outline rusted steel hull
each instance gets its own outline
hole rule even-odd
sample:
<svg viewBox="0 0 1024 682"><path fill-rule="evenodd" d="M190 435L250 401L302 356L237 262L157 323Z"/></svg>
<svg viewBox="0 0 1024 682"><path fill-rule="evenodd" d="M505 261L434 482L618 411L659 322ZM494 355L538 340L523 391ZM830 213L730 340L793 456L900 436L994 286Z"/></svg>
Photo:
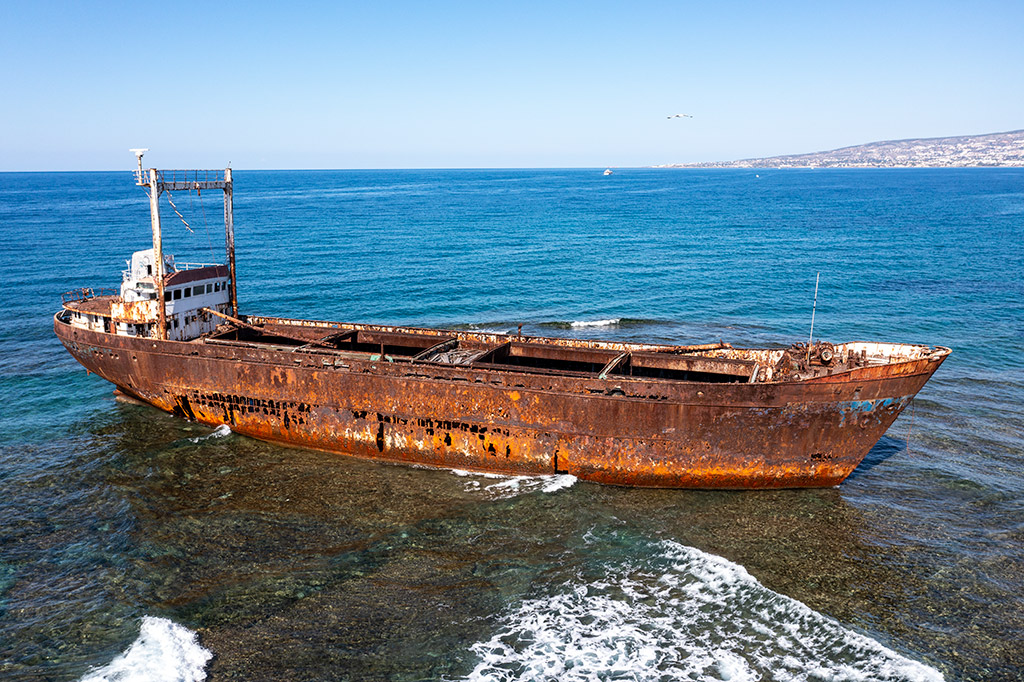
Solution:
<svg viewBox="0 0 1024 682"><path fill-rule="evenodd" d="M268 441L388 461L511 474L571 474L585 480L614 485L683 488L766 488L834 486L845 480L946 357L948 349L905 362L860 368L804 381L756 383L724 383L509 372L466 366L389 362L386 355L361 357L295 352L270 345L232 346L128 337L73 327L55 316L55 333L79 363L125 392L159 408L208 425L227 424L237 433ZM293 322L298 332L308 323Z"/></svg>

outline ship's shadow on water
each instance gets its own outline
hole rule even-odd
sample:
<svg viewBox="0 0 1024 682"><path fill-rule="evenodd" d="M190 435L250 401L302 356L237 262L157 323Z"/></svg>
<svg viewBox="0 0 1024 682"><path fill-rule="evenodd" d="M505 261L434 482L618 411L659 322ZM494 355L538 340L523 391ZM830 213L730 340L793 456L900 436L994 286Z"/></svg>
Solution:
<svg viewBox="0 0 1024 682"><path fill-rule="evenodd" d="M899 439L884 435L871 449L862 461L846 480L855 480L867 474L871 469L897 454L908 451L907 440Z"/></svg>

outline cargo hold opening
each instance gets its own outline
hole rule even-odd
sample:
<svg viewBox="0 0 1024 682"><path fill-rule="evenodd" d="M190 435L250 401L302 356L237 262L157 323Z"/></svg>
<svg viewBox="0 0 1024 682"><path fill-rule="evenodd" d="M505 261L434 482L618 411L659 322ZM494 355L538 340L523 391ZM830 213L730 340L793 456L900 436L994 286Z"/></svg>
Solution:
<svg viewBox="0 0 1024 682"><path fill-rule="evenodd" d="M471 364L475 367L502 369L534 370L587 374L600 374L603 378L613 376L710 383L738 383L747 382L755 366L753 362L699 356L671 355L660 353L633 353L621 354L611 350L568 348L539 344L510 342L489 350Z"/></svg>

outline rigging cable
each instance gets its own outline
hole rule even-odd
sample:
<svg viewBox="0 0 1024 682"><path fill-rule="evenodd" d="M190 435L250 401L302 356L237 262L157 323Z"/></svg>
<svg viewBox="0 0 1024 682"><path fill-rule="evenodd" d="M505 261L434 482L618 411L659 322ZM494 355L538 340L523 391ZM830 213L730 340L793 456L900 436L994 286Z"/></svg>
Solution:
<svg viewBox="0 0 1024 682"><path fill-rule="evenodd" d="M212 239L210 233L210 228L208 223L204 204L201 197L201 190L197 188L196 193L199 199L199 203L203 218L203 222L207 238L210 255L210 262L215 263L217 262L212 244Z"/></svg>
<svg viewBox="0 0 1024 682"><path fill-rule="evenodd" d="M210 253L211 263L216 263L208 222L201 196L201 191L196 187L196 192L198 197L201 210ZM165 189L168 201L175 213L190 233L195 234L195 232L179 210L173 200L169 189ZM191 189L189 189L190 209L192 204Z"/></svg>
<svg viewBox="0 0 1024 682"><path fill-rule="evenodd" d="M176 206L173 201L170 190L165 188L164 191L172 208L184 225L189 232L194 234L194 230L190 226Z"/></svg>

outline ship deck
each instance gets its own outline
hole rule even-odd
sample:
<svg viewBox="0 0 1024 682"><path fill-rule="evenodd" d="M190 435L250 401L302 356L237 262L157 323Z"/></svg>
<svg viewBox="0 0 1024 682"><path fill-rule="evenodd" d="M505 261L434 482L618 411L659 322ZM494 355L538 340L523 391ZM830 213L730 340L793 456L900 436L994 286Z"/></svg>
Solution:
<svg viewBox="0 0 1024 682"><path fill-rule="evenodd" d="M225 324L199 342L327 355L342 358L406 363L451 365L469 368L595 378L640 378L718 383L763 383L802 381L836 376L861 368L907 363L948 353L948 349L911 344L852 342L837 345L821 342L808 349L801 343L788 348L734 348L725 342L693 345L647 344L475 332L471 331L298 320L253 316L243 324Z"/></svg>

